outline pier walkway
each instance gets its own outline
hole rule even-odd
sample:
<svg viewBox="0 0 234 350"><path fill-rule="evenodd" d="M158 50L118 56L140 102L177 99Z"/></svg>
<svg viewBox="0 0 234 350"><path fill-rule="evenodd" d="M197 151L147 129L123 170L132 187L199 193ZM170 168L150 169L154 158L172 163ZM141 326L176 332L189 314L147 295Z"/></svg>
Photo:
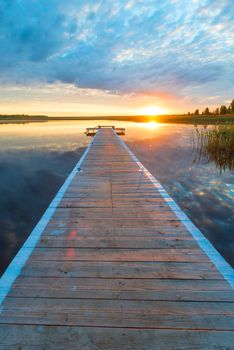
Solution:
<svg viewBox="0 0 234 350"><path fill-rule="evenodd" d="M0 281L0 350L67 350L135 350L234 349L234 317L233 270L215 250L155 179L134 156L113 129L100 129L85 153Z"/></svg>

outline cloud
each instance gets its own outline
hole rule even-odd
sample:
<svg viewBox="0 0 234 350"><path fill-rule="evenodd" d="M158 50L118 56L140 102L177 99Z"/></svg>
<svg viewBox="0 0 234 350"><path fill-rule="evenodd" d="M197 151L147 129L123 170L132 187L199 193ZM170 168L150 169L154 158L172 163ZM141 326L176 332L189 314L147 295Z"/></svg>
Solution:
<svg viewBox="0 0 234 350"><path fill-rule="evenodd" d="M57 82L71 84L81 88L107 90L119 93L126 93L147 91L153 93L159 90L166 94L184 96L195 86L204 86L204 94L225 95L233 83L233 44L232 40L233 14L232 0L177 1L173 0L157 1L150 0L146 2L141 0L123 2L119 0L112 2L102 0L98 1L89 0L85 1L73 0L66 2L62 0L14 0L2 0L0 4L0 84L51 84Z"/></svg>

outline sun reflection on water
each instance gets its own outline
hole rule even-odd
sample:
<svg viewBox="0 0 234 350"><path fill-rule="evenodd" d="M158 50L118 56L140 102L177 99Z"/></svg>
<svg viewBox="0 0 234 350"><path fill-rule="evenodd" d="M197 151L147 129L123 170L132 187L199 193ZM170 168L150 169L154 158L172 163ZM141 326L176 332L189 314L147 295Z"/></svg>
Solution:
<svg viewBox="0 0 234 350"><path fill-rule="evenodd" d="M158 123L154 121L149 121L151 122L145 123L146 128L151 129L149 130L154 130L158 128L159 127L159 123Z"/></svg>

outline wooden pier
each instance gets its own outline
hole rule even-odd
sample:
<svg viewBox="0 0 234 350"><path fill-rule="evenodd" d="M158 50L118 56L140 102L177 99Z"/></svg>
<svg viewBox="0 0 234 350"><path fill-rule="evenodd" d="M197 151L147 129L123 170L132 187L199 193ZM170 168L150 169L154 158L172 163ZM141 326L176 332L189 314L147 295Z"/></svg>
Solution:
<svg viewBox="0 0 234 350"><path fill-rule="evenodd" d="M234 349L234 317L233 270L203 236L154 178L135 157L112 128L100 128L85 153L0 281L0 350L53 350L98 350L126 350Z"/></svg>

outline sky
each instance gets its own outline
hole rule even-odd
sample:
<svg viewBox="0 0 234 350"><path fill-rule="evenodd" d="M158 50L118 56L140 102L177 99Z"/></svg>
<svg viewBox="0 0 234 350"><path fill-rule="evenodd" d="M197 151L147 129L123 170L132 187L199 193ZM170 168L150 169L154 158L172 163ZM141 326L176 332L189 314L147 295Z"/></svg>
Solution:
<svg viewBox="0 0 234 350"><path fill-rule="evenodd" d="M95 0L0 0L0 114L9 113L42 114L59 116L152 114L183 113L208 106L212 109L221 104L228 105L234 96L233 86L234 78L234 0Z"/></svg>

